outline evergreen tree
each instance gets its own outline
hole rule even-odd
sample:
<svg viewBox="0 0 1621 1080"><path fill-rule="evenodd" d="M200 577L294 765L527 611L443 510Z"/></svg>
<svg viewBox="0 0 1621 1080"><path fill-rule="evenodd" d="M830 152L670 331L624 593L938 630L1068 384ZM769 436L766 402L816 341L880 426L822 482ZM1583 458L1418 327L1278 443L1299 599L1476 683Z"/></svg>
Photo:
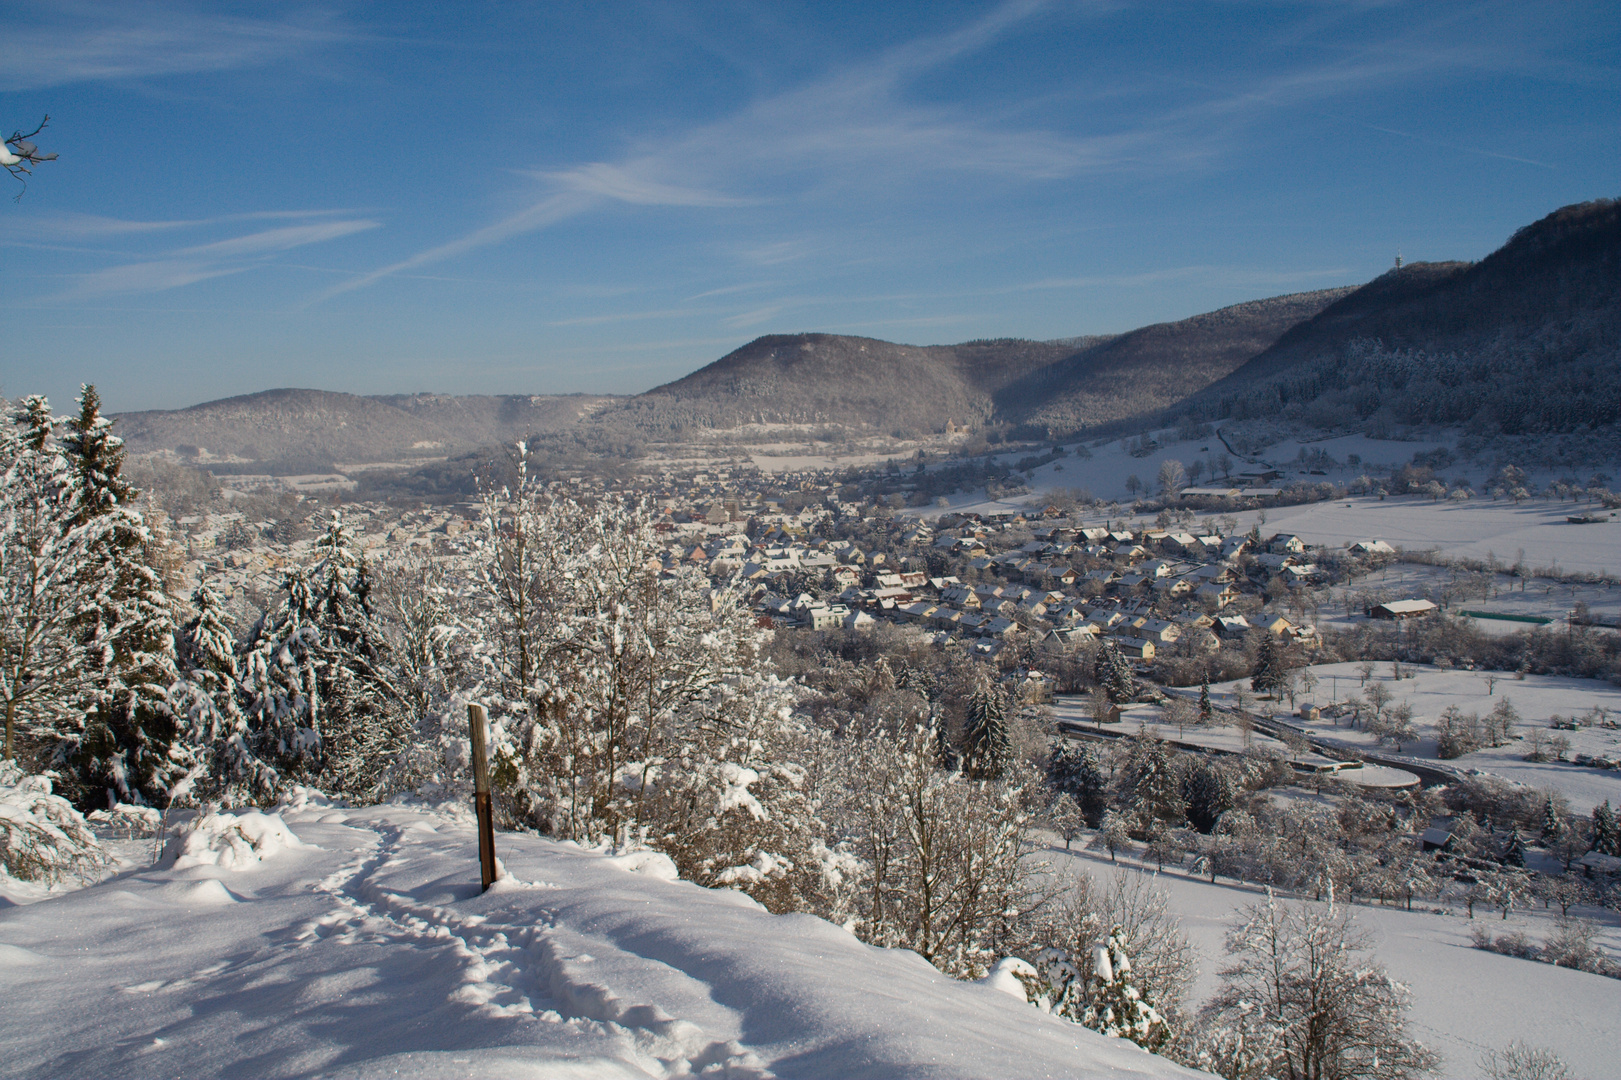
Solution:
<svg viewBox="0 0 1621 1080"><path fill-rule="evenodd" d="M1554 801L1552 794L1545 795L1542 816L1541 838L1545 846L1557 843L1565 831L1565 821Z"/></svg>
<svg viewBox="0 0 1621 1080"><path fill-rule="evenodd" d="M1112 638L1104 638L1096 654L1094 680L1104 691L1112 703L1117 705L1131 701L1135 693L1135 684L1130 664L1121 653Z"/></svg>
<svg viewBox="0 0 1621 1080"><path fill-rule="evenodd" d="M64 423L66 418L53 416L47 398L40 395L30 395L22 399L13 418L23 448L42 453L52 445L55 428Z"/></svg>
<svg viewBox="0 0 1621 1080"><path fill-rule="evenodd" d="M1210 697L1209 675L1207 670L1202 673L1200 691L1198 702L1198 712L1200 723L1208 725L1213 720L1213 709Z"/></svg>
<svg viewBox="0 0 1621 1080"><path fill-rule="evenodd" d="M1517 829L1511 829L1503 851L1499 858L1501 865L1523 868L1525 864L1525 845Z"/></svg>
<svg viewBox="0 0 1621 1080"><path fill-rule="evenodd" d="M185 724L185 738L195 756L197 779L191 793L197 800L219 801L226 805L268 804L278 792L280 779L274 768L260 757L242 705L243 694L230 615L219 595L205 583L192 595L197 614L181 628L178 652L183 675L170 692L171 703Z"/></svg>
<svg viewBox="0 0 1621 1080"><path fill-rule="evenodd" d="M963 764L965 773L973 779L994 779L1003 775L1012 760L1012 746L1007 723L1006 706L1003 696L996 687L981 681L969 698L963 736Z"/></svg>
<svg viewBox="0 0 1621 1080"><path fill-rule="evenodd" d="M1212 832L1221 816L1236 805L1240 787L1232 773L1209 759L1200 756L1188 771L1184 784L1184 794L1189 821L1200 831L1207 834Z"/></svg>
<svg viewBox="0 0 1621 1080"><path fill-rule="evenodd" d="M1621 857L1621 827L1608 799L1592 811L1593 826L1592 831L1592 850L1602 854Z"/></svg>
<svg viewBox="0 0 1621 1080"><path fill-rule="evenodd" d="M166 804L174 784L187 774L190 764L179 736L179 723L166 694L175 679L175 625L170 601L148 555L149 532L135 504L138 493L121 473L125 454L121 439L112 434L112 422L101 414L99 397L92 385L83 386L79 414L68 421L62 449L69 462L76 498L74 526L99 520L103 527L86 573L105 579L100 605L83 613L78 630L85 639L100 642L96 690L80 704L87 716L81 738L62 749L74 772L74 794L82 801L114 800Z"/></svg>
<svg viewBox="0 0 1621 1080"><path fill-rule="evenodd" d="M1274 634L1266 631L1260 643L1255 669L1251 681L1251 689L1257 693L1271 693L1275 695L1285 686L1289 669L1287 650Z"/></svg>
<svg viewBox="0 0 1621 1080"><path fill-rule="evenodd" d="M1186 806L1181 793L1182 785L1170 753L1164 741L1148 736L1140 736L1134 740L1124 771L1124 783L1128 806L1128 813L1135 831L1145 837L1158 825L1180 826L1186 821Z"/></svg>
<svg viewBox="0 0 1621 1080"><path fill-rule="evenodd" d="M1054 744L1049 763L1049 777L1054 788L1072 798L1089 826L1097 828L1108 806L1108 784L1095 748L1090 745L1077 746L1066 739L1057 739Z"/></svg>
<svg viewBox="0 0 1621 1080"><path fill-rule="evenodd" d="M1152 1002L1135 983L1124 932L1120 926L1114 926L1106 940L1096 945L1085 1005L1078 1022L1110 1037L1126 1038L1153 1052L1162 1046L1170 1036L1169 1027Z"/></svg>
<svg viewBox="0 0 1621 1080"><path fill-rule="evenodd" d="M256 754L272 763L283 779L313 783L327 790L362 797L375 796L379 781L407 733L403 710L390 708L394 692L386 675L385 644L375 628L370 605L370 573L362 553L336 510L314 549L318 562L308 571L294 568L284 576L282 601L259 621L249 652L245 682L250 701L247 712Z"/></svg>
<svg viewBox="0 0 1621 1080"><path fill-rule="evenodd" d="M12 414L14 425L0 429L0 704L4 711L4 760L25 760L27 772L61 765L66 752L82 743L85 714L82 704L101 692L102 644L85 618L102 606L107 585L101 539L105 524L100 518L74 527L79 491L52 434L57 424L44 397L31 397ZM74 792L73 775L59 777L68 791Z"/></svg>

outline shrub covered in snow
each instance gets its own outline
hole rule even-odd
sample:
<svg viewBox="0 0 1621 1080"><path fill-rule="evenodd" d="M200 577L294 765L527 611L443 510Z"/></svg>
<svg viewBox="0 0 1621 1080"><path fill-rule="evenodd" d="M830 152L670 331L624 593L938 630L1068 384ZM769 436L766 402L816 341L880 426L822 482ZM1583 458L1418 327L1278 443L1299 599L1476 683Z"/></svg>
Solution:
<svg viewBox="0 0 1621 1080"><path fill-rule="evenodd" d="M305 846L283 822L279 814L251 811L228 813L207 810L176 829L165 849L164 860L173 870L209 865L231 870L251 869L282 850Z"/></svg>
<svg viewBox="0 0 1621 1080"><path fill-rule="evenodd" d="M19 880L53 885L70 878L86 883L106 870L109 861L82 815L67 801L52 793L52 780L46 775L24 775L16 765L0 762L0 872Z"/></svg>

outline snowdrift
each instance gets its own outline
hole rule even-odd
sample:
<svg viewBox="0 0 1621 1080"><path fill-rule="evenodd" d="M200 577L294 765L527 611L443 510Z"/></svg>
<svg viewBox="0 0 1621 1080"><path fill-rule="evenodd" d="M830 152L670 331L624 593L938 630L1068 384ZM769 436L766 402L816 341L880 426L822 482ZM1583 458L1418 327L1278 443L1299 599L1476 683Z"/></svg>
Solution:
<svg viewBox="0 0 1621 1080"><path fill-rule="evenodd" d="M772 916L743 895L672 880L658 859L613 857L526 835L497 837L506 876L487 894L478 894L475 838L466 815L396 806L351 810L309 803L271 815L205 815L176 840L165 863L29 906L1 909L0 1039L9 1048L0 1075L153 1076L664 1077L1161 1077L1194 1075L1159 1057L1042 1013L996 988L955 982L912 953L868 947L838 927L808 916Z"/></svg>

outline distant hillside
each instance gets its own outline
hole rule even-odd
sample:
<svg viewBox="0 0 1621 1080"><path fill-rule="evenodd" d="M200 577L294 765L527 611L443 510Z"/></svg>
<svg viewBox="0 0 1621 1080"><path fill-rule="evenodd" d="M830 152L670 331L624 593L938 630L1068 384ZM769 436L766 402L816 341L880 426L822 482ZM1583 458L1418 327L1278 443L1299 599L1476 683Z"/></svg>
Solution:
<svg viewBox="0 0 1621 1080"><path fill-rule="evenodd" d="M1276 342L1286 331L1354 291L1351 287L1295 294L1248 302L1176 322L1150 326L1099 342L1008 384L995 394L996 415L1001 419L1060 431L1073 431L1152 414L1173 405L1224 376Z"/></svg>
<svg viewBox="0 0 1621 1080"><path fill-rule="evenodd" d="M1073 345L1006 339L939 346L911 346L858 337L810 333L761 337L692 374L604 410L599 417L603 423L625 423L656 437L758 424L832 425L884 432L928 432L941 430L948 421L978 426L992 419L995 393L1014 380L1074 352Z"/></svg>
<svg viewBox="0 0 1621 1080"><path fill-rule="evenodd" d="M119 429L133 451L178 450L249 459L283 471L313 471L341 461L395 461L463 453L535 435L554 453L633 457L647 440L677 440L722 430L770 440L783 425L905 436L994 424L1065 433L1129 424L1159 424L1181 417L1284 418L1326 427L1461 424L1482 435L1566 431L1621 422L1621 203L1604 200L1562 208L1520 231L1482 262L1409 264L1363 286L1279 296L1110 337L1037 342L1011 338L924 347L823 333L765 336L676 381L633 397L404 395L365 397L311 390L275 390L171 411L124 414Z"/></svg>
<svg viewBox="0 0 1621 1080"><path fill-rule="evenodd" d="M446 395L402 395L376 398L309 389L278 389L199 404L185 409L119 413L117 430L133 453L173 450L191 456L204 449L212 457L241 458L262 464L268 471L312 471L330 468L334 462L407 460L446 454L515 440L533 432L551 432L571 426L612 398L581 396L454 397Z"/></svg>
<svg viewBox="0 0 1621 1080"><path fill-rule="evenodd" d="M1563 431L1621 423L1621 202L1601 200L1565 207L1516 232L1503 247L1478 263L1413 264L1387 273L1290 330L1272 346L1187 402L1187 411L1206 418L1283 416L1329 427L1346 423L1463 424L1480 434Z"/></svg>

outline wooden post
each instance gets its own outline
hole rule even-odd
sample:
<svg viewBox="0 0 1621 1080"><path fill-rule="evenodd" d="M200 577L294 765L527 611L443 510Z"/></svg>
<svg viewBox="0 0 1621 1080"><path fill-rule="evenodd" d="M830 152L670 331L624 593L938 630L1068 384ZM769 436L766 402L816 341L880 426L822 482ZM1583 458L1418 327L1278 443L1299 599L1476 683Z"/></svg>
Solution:
<svg viewBox="0 0 1621 1080"><path fill-rule="evenodd" d="M475 783L475 809L477 818L482 888L486 892L497 877L493 830L493 816L487 744L487 714L484 706L469 703L468 715Z"/></svg>

